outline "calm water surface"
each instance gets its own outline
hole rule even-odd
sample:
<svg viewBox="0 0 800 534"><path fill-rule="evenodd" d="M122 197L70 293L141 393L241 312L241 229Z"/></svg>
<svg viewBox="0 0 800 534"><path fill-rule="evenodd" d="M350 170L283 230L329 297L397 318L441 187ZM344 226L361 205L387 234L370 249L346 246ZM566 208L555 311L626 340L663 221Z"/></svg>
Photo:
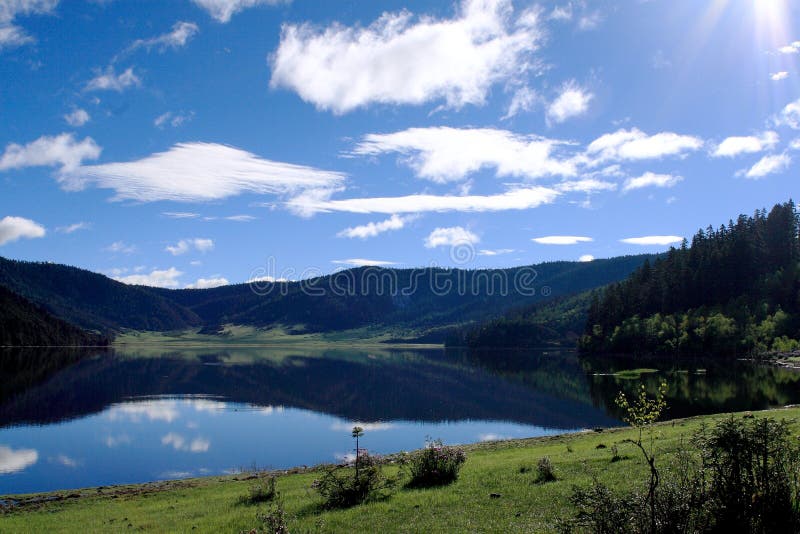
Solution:
<svg viewBox="0 0 800 534"><path fill-rule="evenodd" d="M371 452L386 453L419 448L429 436L453 444L514 437L528 437L620 424L613 399L619 390L631 390L643 381L652 390L663 380L669 384L670 417L800 403L800 373L738 362L715 364L696 360L675 362L581 359L569 352L506 352L475 354L439 351L377 351L289 349L179 350L152 349L142 352L91 354L69 351L20 350L0 352L0 494L19 493L227 473L250 468L282 468L343 460L353 454L350 430L356 423L367 430L362 442Z"/></svg>

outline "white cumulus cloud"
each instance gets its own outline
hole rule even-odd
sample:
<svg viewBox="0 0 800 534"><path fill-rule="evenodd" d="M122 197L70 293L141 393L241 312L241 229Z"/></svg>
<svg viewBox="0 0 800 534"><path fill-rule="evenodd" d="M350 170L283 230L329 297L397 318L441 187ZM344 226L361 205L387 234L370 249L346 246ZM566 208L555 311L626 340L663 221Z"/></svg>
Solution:
<svg viewBox="0 0 800 534"><path fill-rule="evenodd" d="M780 71L771 74L769 78L773 81L780 81L788 78L788 72L786 71Z"/></svg>
<svg viewBox="0 0 800 534"><path fill-rule="evenodd" d="M213 240L205 238L194 238L192 239L183 239L174 245L170 245L165 248L165 250L175 256L184 254L194 249L200 252L207 252L213 249L214 245Z"/></svg>
<svg viewBox="0 0 800 534"><path fill-rule="evenodd" d="M736 136L728 137L721 142L711 153L713 157L733 157L741 154L750 153L757 153L774 147L779 142L779 137L777 133L773 131L766 131L758 136Z"/></svg>
<svg viewBox="0 0 800 534"><path fill-rule="evenodd" d="M131 87L137 87L141 85L141 80L134 72L131 66L121 73L117 74L113 66L108 66L105 70L98 73L94 78L87 82L85 89L87 91L94 91L109 90L121 92Z"/></svg>
<svg viewBox="0 0 800 534"><path fill-rule="evenodd" d="M777 126L787 126L795 130L800 129L800 98L788 104L781 110L777 116L773 118L773 123Z"/></svg>
<svg viewBox="0 0 800 534"><path fill-rule="evenodd" d="M70 126L77 127L83 126L85 124L90 121L91 118L88 112L84 109L78 108L69 113L64 115L64 119Z"/></svg>
<svg viewBox="0 0 800 534"><path fill-rule="evenodd" d="M633 190L650 187L667 188L673 187L678 183L683 180L682 176L666 174L658 174L650 172L647 172L638 177L633 177L626 180L622 190L623 192L627 192Z"/></svg>
<svg viewBox="0 0 800 534"><path fill-rule="evenodd" d="M472 232L460 226L453 227L440 227L433 230L425 239L424 244L425 248L434 248L442 246L448 246L452 247L462 245L472 245L477 244L480 240L479 236Z"/></svg>
<svg viewBox="0 0 800 534"><path fill-rule="evenodd" d="M572 81L563 85L558 96L550 104L547 109L547 120L551 123L562 123L568 119L582 115L588 111L590 102L593 98L592 94L579 86L576 82Z"/></svg>
<svg viewBox="0 0 800 534"><path fill-rule="evenodd" d="M5 216L0 221L0 246L4 245L22 238L40 238L44 236L46 232L45 228L41 225L32 220L26 218L13 216Z"/></svg>
<svg viewBox="0 0 800 534"><path fill-rule="evenodd" d="M595 258L593 255L589 254L584 254L586 255L581 255L578 259L579 262L590 262L594 260Z"/></svg>
<svg viewBox="0 0 800 534"><path fill-rule="evenodd" d="M677 134L672 132L665 132L649 135L636 128L628 130L621 129L613 133L605 134L590 143L586 151L588 165L596 165L609 161L633 161L649 159L657 159L667 156L681 156L701 148L704 144L703 140L697 137Z"/></svg>
<svg viewBox="0 0 800 534"><path fill-rule="evenodd" d="M377 222L370 222L366 224L347 228L341 231L337 235L338 237L357 238L364 239L376 236L385 232L397 230L404 228L406 224L414 219L413 215L404 217L397 215L393 215L388 219Z"/></svg>
<svg viewBox="0 0 800 534"><path fill-rule="evenodd" d="M207 289L214 288L226 285L230 283L226 278L222 277L212 277L208 278L198 278L194 283L186 285L186 288L193 289Z"/></svg>
<svg viewBox="0 0 800 534"><path fill-rule="evenodd" d="M495 83L506 81L529 69L532 63L531 55L539 46L541 34L538 8L531 8L515 17L511 0L463 0L454 18L438 19L428 16L416 17L408 11L385 13L368 27L348 27L335 23L325 28L316 28L308 24L287 24L283 27L279 47L272 57L271 87L283 87L296 91L300 97L320 108L341 114L373 103L400 104L420 104L443 98L448 107L458 108L467 104L482 105L490 89Z"/></svg>
<svg viewBox="0 0 800 534"><path fill-rule="evenodd" d="M7 145L4 152L0 158L0 171L36 166L61 166L63 172L68 172L75 169L85 160L93 160L98 158L102 150L91 137L87 137L80 141L76 141L73 134L63 133L57 136L43 136L25 145L14 143Z"/></svg>
<svg viewBox="0 0 800 534"><path fill-rule="evenodd" d="M409 165L419 177L429 179L439 183L462 180L469 174L484 168L494 168L497 176L511 176L531 179L546 176L572 176L576 174L575 166L571 162L554 157L553 152L563 143L542 137L519 135L506 130L483 128L479 129L440 127L414 128L388 134L368 134L355 147L353 154L364 156L392 153L398 153L404 157L403 162Z"/></svg>
<svg viewBox="0 0 800 534"><path fill-rule="evenodd" d="M113 278L116 280L123 283L131 285L141 285L154 287L171 288L177 288L180 284L178 278L184 273L171 266L168 270L154 270L146 274L136 274Z"/></svg>
<svg viewBox="0 0 800 534"><path fill-rule="evenodd" d="M791 159L789 155L785 154L778 154L774 155L768 155L763 157L751 167L747 169L740 170L736 175L752 179L759 179L771 174L779 173L785 171L791 163Z"/></svg>

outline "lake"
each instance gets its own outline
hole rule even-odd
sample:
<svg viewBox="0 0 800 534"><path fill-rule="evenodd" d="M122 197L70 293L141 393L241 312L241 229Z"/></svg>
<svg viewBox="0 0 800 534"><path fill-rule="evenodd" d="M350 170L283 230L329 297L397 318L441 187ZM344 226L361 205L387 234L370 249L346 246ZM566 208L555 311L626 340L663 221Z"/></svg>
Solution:
<svg viewBox="0 0 800 534"><path fill-rule="evenodd" d="M768 408L800 402L800 372L739 362L584 359L568 351L541 351L477 353L437 350L363 350L301 348L150 349L86 353L78 350L20 349L0 351L0 495L230 473L255 468L280 468L346 460L354 454L350 430L356 424L366 429L361 446L380 454L420 448L429 437L451 444L545 435L621 424L613 399L620 390L633 391L642 381L653 392L662 380L668 383L669 418L724 411Z"/></svg>

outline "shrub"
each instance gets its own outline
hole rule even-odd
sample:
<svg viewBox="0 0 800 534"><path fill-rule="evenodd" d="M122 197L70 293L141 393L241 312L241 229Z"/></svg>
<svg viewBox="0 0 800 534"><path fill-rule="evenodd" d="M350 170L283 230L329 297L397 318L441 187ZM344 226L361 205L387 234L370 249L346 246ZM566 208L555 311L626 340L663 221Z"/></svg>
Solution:
<svg viewBox="0 0 800 534"><path fill-rule="evenodd" d="M772 419L746 419L731 417L720 422L707 436L704 432L697 436L696 443L701 447L703 466L710 483L708 490L708 504L717 529L750 532L800 532L800 466L798 458L800 450L795 440L790 439L789 430L785 421L778 422Z"/></svg>
<svg viewBox="0 0 800 534"><path fill-rule="evenodd" d="M408 487L428 487L449 484L457 479L460 468L466 460L466 455L464 451L458 448L443 445L441 440L428 442L424 448L411 454L407 464L410 474L410 480L407 484Z"/></svg>
<svg viewBox="0 0 800 534"><path fill-rule="evenodd" d="M562 530L566 532L572 532L574 527L582 527L596 534L621 534L634 532L633 523L636 507L635 499L630 496L618 495L605 485L595 479L593 484L587 488L574 487L570 501L577 509L574 519L562 525Z"/></svg>
<svg viewBox="0 0 800 534"><path fill-rule="evenodd" d="M555 473L554 467L549 457L545 456L540 459L537 464L537 477L536 481L539 483L551 482L557 480Z"/></svg>
<svg viewBox="0 0 800 534"><path fill-rule="evenodd" d="M276 489L276 476L270 476L265 480L250 487L248 495L242 497L241 501L248 504L254 504L273 501L277 494Z"/></svg>
<svg viewBox="0 0 800 534"><path fill-rule="evenodd" d="M255 517L261 522L261 529L256 528L249 531L246 531L242 534L290 534L286 522L286 515L281 501L278 501L274 507L265 514L259 514Z"/></svg>
<svg viewBox="0 0 800 534"><path fill-rule="evenodd" d="M322 477L314 482L312 487L317 490L324 499L323 506L327 508L345 508L353 506L377 497L381 490L393 487L394 480L384 477L380 468L379 459L363 451L356 461L357 471L346 466L336 466L326 470Z"/></svg>

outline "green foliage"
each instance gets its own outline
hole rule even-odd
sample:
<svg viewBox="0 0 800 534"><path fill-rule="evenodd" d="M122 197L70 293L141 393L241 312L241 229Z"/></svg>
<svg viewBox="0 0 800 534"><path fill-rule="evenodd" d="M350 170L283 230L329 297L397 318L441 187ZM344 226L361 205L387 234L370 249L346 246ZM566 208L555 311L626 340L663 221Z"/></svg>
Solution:
<svg viewBox="0 0 800 534"><path fill-rule="evenodd" d="M751 217L743 216L716 230L710 227L697 233L692 240L691 247L686 243L652 263L647 262L623 282L610 285L589 306L586 325L578 346L586 352L673 354L693 355L706 354L731 356L772 351L796 350L800 343L800 227L794 202L775 205L769 213L761 209Z"/></svg>
<svg viewBox="0 0 800 534"><path fill-rule="evenodd" d="M314 481L312 486L323 498L323 508L330 509L337 509L348 508L377 498L382 495L382 491L392 489L396 481L383 475L380 464L379 459L365 452L360 454L357 462L358 470L357 474L348 467L338 466L327 468L320 479Z"/></svg>
<svg viewBox="0 0 800 534"><path fill-rule="evenodd" d="M286 515L282 501L278 501L270 510L262 514L257 514L257 520L261 523L260 528L255 528L248 531L242 531L242 534L289 534Z"/></svg>
<svg viewBox="0 0 800 534"><path fill-rule="evenodd" d="M720 422L709 434L701 432L696 439L701 450L704 479L710 481L707 493L707 504L716 531L763 532L796 532L800 530L800 450L796 438L790 435L786 421L778 422L772 419L745 419L732 416Z"/></svg>
<svg viewBox="0 0 800 534"><path fill-rule="evenodd" d="M248 494L241 499L242 502L248 504L254 504L273 501L278 495L276 488L276 476L269 476L265 480L250 486Z"/></svg>
<svg viewBox="0 0 800 534"><path fill-rule="evenodd" d="M466 454L462 449L443 445L439 439L427 443L425 448L411 454L407 461L407 465L410 477L407 487L429 487L449 484L455 481L462 466L466 460Z"/></svg>

